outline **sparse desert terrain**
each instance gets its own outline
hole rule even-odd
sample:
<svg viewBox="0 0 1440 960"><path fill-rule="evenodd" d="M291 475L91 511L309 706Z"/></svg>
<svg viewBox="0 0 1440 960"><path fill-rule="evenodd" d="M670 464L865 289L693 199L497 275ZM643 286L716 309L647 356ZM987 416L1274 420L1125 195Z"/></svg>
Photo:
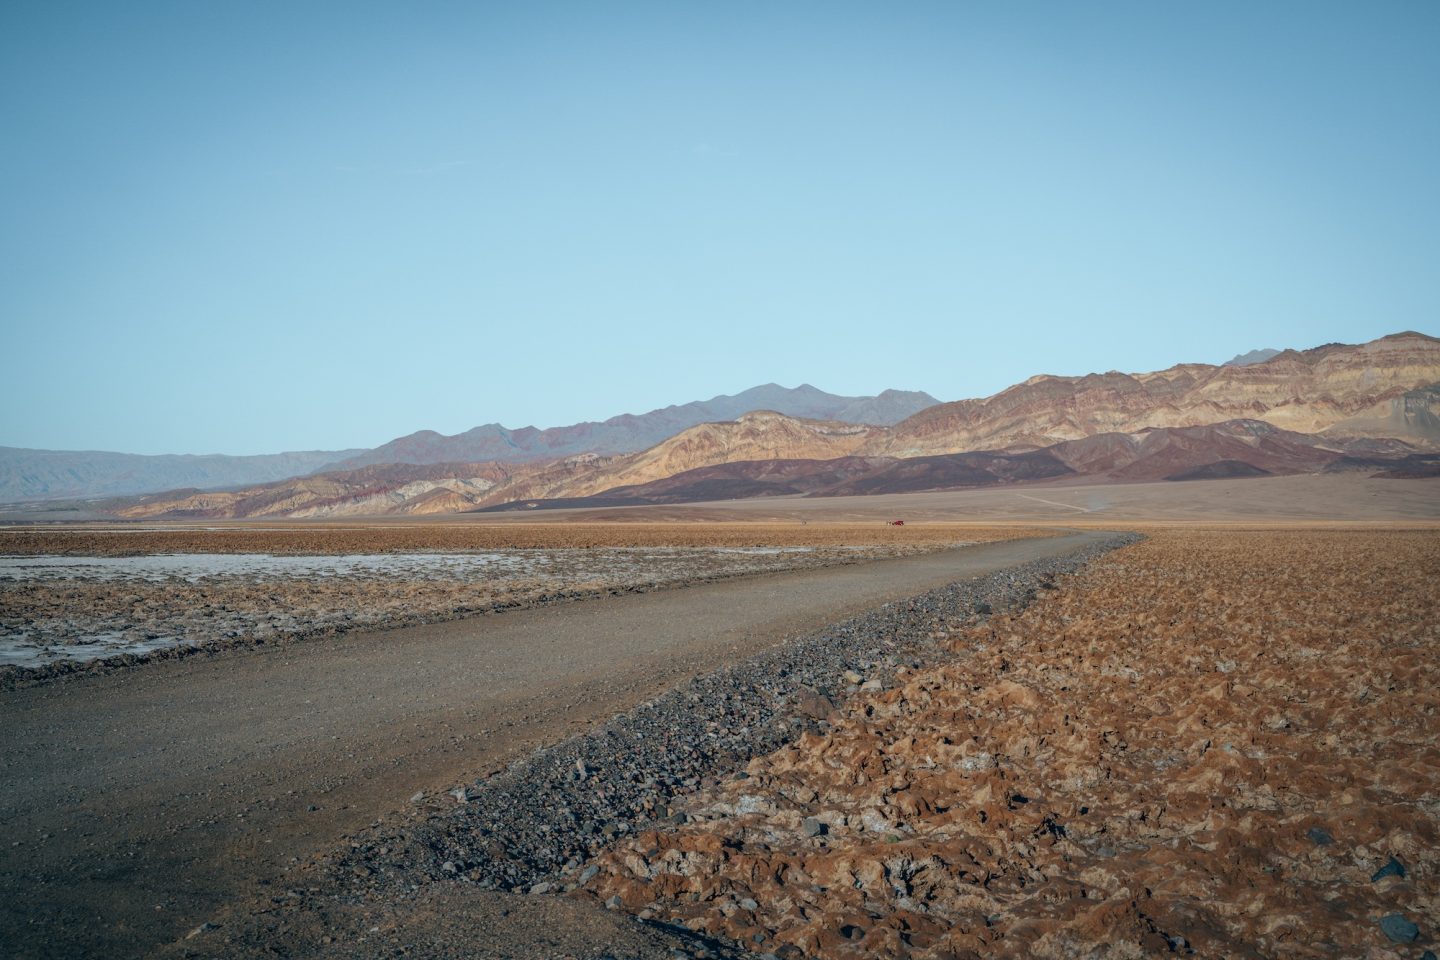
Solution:
<svg viewBox="0 0 1440 960"><path fill-rule="evenodd" d="M819 957L1329 956L1414 957L1437 939L1440 913L1440 758L1436 745L1440 641L1440 536L1435 532L1152 532L1149 541L1104 557L1024 610L950 636L955 660L847 704L827 724L684 804L685 825L625 839L600 856L598 876L580 893L765 951Z"/></svg>
<svg viewBox="0 0 1440 960"><path fill-rule="evenodd" d="M496 515L429 522L238 524L9 528L0 549L17 563L251 564L259 555L320 566L379 558L370 574L290 580L74 580L5 593L4 614L74 616L81 602L111 617L189 617L224 607L253 618L274 608L305 624L346 609L378 618L288 644L215 644L210 656L115 665L0 691L0 716L12 738L7 815L18 843L0 851L0 885L14 904L25 890L44 906L0 917L19 957L158 951L175 956L637 957L1094 956L1415 956L1436 942L1436 667L1440 550L1433 482L1321 476L693 505L528 516ZM398 629L419 611L442 620L467 612L477 586L424 571L427 562L490 552L558 564L556 584L517 586L508 613ZM546 591L599 571L590 599L554 605ZM1125 547L1108 532L1128 528L1150 539Z"/></svg>
<svg viewBox="0 0 1440 960"><path fill-rule="evenodd" d="M817 526L811 543L796 543L809 528L783 524L752 531L733 525L722 528L634 527L494 529L457 538L463 543L581 543L580 547L488 547L462 552L347 552L354 546L369 551L413 543L420 530L331 531L317 539L325 554L293 554L316 540L297 541L294 531L114 535L65 533L26 537L13 555L0 555L0 684L88 669L95 660L108 667L131 666L145 659L291 641L347 631L432 623L543 604L789 570L810 569L913 554L973 542L1011 538L1021 532L935 526L910 528ZM673 541L666 545L635 546L645 540ZM600 546L606 541L630 541L628 546ZM49 550L49 554L18 554L25 549ZM267 552L240 552L248 546L265 548Z"/></svg>
<svg viewBox="0 0 1440 960"><path fill-rule="evenodd" d="M345 16L321 3L0 3L4 393L0 432L0 960L1440 960L1440 109L1440 3L1097 3L756 3L379 3Z"/></svg>

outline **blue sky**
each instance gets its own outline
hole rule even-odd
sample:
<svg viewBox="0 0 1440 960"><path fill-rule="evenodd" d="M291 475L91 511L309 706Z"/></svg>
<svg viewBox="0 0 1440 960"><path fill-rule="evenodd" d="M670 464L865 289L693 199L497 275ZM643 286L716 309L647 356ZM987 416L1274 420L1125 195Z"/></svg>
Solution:
<svg viewBox="0 0 1440 960"><path fill-rule="evenodd" d="M1181 361L1220 361L1250 348L1361 341L1407 328L1440 334L1440 3L1406 3L304 3L8 3L0 8L0 336L6 358L0 445L144 452L255 452L372 445L422 427L453 433L483 422L549 426L729 393L769 380L855 394L910 387L950 399L988 394L1033 374L1156 369Z"/></svg>

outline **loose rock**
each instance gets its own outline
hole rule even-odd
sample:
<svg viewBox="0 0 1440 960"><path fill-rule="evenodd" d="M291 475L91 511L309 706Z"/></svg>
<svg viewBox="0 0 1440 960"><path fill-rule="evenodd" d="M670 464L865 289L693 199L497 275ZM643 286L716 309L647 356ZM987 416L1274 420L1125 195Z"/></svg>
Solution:
<svg viewBox="0 0 1440 960"><path fill-rule="evenodd" d="M1417 939L1419 934L1418 926L1402 914L1394 913L1381 917L1380 926L1382 931L1389 940L1398 943L1410 943Z"/></svg>

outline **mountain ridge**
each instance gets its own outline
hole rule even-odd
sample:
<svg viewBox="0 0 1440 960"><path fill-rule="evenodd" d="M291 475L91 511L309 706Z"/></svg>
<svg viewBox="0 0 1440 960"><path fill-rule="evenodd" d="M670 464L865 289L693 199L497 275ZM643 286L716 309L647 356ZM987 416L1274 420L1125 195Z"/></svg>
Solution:
<svg viewBox="0 0 1440 960"><path fill-rule="evenodd" d="M97 451L58 451L0 446L0 501L91 498L135 495L180 487L220 488L277 481L310 474L341 456L359 451L300 451L244 456L216 454L172 454L150 455Z"/></svg>
<svg viewBox="0 0 1440 960"><path fill-rule="evenodd" d="M1266 361L1238 367L1186 363L1152 373L1033 377L988 398L937 405L890 426L799 418L766 409L688 427L644 450L628 453L584 453L546 459L467 461L421 475L401 464L326 471L301 481L203 496L189 492L116 506L121 515L134 519L169 516L338 516L458 511L490 507L513 501L571 501L639 487L692 471L738 462L792 462L794 477L713 473L699 478L716 489L771 494L807 471L839 469L834 462L856 457L889 474L863 483L912 490L925 483L1009 482L1062 476L1045 458L1018 459L1040 450L1070 471L1116 480L1321 470L1332 459L1347 454L1388 458L1440 446L1440 340L1412 331L1357 345L1331 344L1305 351L1285 351Z"/></svg>
<svg viewBox="0 0 1440 960"><path fill-rule="evenodd" d="M672 450L606 457L590 455L534 464L381 465L305 478L245 491L194 493L170 499L149 497L114 510L125 519L234 519L256 517L318 518L382 514L417 515L484 510L523 510L570 506L616 506L789 495L832 496L923 491L1087 477L1115 483L1322 472L1345 460L1377 470L1404 468L1416 461L1416 449L1403 441L1365 438L1345 440L1288 431L1259 420L1239 420L1201 426L1148 428L1134 433L1105 433L1036 450L989 450L908 458L841 453L835 457L742 459L747 453L762 450L774 430L808 430L826 452L855 448L854 435L881 428L795 420L761 412L731 424L705 424L662 444ZM697 451L738 427L748 444L729 436L707 456ZM665 472L688 459L700 465Z"/></svg>
<svg viewBox="0 0 1440 960"><path fill-rule="evenodd" d="M1161 371L1128 374L1114 371L1076 376L1037 375L989 397L938 404L899 422L883 441L863 453L907 457L1016 446L1042 447L1099 433L1130 432L1152 426L1183 427L1241 419L1262 420L1296 432L1316 433L1371 411L1388 413L1389 400L1440 381L1440 339L1408 330L1359 345L1329 344L1303 351L1285 350L1266 361L1240 366L1181 363Z"/></svg>
<svg viewBox="0 0 1440 960"><path fill-rule="evenodd" d="M583 421L572 425L542 429L531 426L509 429L498 423L484 424L450 437L431 431L416 431L358 455L327 465L327 469L345 469L377 463L412 463L546 460L584 453L613 454L639 452L702 423L729 421L756 410L774 410L791 417L881 425L895 423L939 401L925 392L888 389L872 397L849 397L831 394L805 383L791 389L769 382L734 394L655 409L643 414L621 414L603 421Z"/></svg>
<svg viewBox="0 0 1440 960"><path fill-rule="evenodd" d="M689 427L712 420L727 420L755 410L780 407L803 417L869 423L894 423L938 400L923 391L885 390L874 396L853 397L830 394L808 384L789 389L770 382L735 394L666 407L643 414L621 414L609 419L544 429L529 426L510 430L497 423L483 424L452 436L422 429L369 449L293 452L247 456L173 454L147 455L97 451L61 451L0 446L0 502L133 496L181 489L222 490L388 463L431 464L470 462L517 462L550 460L587 453L619 454L644 450Z"/></svg>

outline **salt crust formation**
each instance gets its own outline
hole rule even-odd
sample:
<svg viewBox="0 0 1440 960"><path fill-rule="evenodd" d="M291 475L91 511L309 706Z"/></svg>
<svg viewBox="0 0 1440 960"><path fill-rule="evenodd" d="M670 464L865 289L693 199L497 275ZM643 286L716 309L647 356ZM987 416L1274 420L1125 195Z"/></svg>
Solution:
<svg viewBox="0 0 1440 960"><path fill-rule="evenodd" d="M95 669L118 668L189 653L296 641L355 630L391 628L452 620L484 613L609 594L636 593L739 576L847 564L940 549L941 543L916 541L863 546L636 548L513 550L480 555L378 554L351 570L325 571L326 557L277 558L266 555L216 555L195 560L217 562L219 572L203 576L125 574L123 561L89 574L83 558L51 575L41 566L14 578L0 573L0 687ZM319 571L291 572L286 559L312 560ZM186 555L167 557L183 573ZM233 572L226 572L225 559L237 561Z"/></svg>

